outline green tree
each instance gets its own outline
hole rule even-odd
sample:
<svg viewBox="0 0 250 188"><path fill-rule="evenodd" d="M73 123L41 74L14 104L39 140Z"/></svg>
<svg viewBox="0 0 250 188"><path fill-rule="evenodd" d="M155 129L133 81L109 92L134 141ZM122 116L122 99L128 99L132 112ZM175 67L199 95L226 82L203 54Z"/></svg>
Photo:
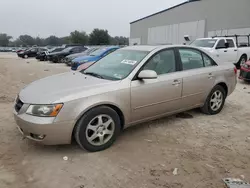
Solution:
<svg viewBox="0 0 250 188"><path fill-rule="evenodd" d="M70 36L65 36L67 37L61 37L60 39L60 43L61 45L66 44L70 44L71 43Z"/></svg>
<svg viewBox="0 0 250 188"><path fill-rule="evenodd" d="M30 46L35 45L35 39L29 35L20 35L19 38L20 42L21 40L22 45L26 46Z"/></svg>
<svg viewBox="0 0 250 188"><path fill-rule="evenodd" d="M114 45L128 45L129 43L129 39L127 37L119 36L114 36L116 37L111 37L111 44Z"/></svg>
<svg viewBox="0 0 250 188"><path fill-rule="evenodd" d="M0 46L4 46L5 47L9 45L10 39L13 37L6 35L8 34L2 33L0 33Z"/></svg>
<svg viewBox="0 0 250 188"><path fill-rule="evenodd" d="M44 44L44 39L39 37L37 37L33 40L35 40L35 45L39 46L43 46Z"/></svg>
<svg viewBox="0 0 250 188"><path fill-rule="evenodd" d="M109 45L110 43L110 35L109 35L107 30L99 29L94 29L90 35L89 36L89 44L94 45Z"/></svg>
<svg viewBox="0 0 250 188"><path fill-rule="evenodd" d="M75 44L81 44L86 45L88 41L88 36L85 31L80 32L76 30L75 31L70 33L70 41Z"/></svg>
<svg viewBox="0 0 250 188"><path fill-rule="evenodd" d="M52 35L50 36L44 40L44 45L55 45L53 46L61 45L61 41L60 38L59 38L55 36Z"/></svg>

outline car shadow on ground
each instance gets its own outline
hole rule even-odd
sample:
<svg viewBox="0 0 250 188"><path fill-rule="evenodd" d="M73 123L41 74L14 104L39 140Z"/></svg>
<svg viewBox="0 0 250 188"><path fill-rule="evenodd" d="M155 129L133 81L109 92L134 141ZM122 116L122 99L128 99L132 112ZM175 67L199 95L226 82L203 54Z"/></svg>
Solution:
<svg viewBox="0 0 250 188"><path fill-rule="evenodd" d="M118 146L116 145L122 146L120 145L126 144L127 141L133 142L133 139L137 140L139 135L144 134L150 130L148 129L160 128L165 127L169 127L171 130L172 126L175 126L175 121L181 121L184 119L192 119L202 114L199 109L195 109L190 111L179 113L174 115L168 116L155 120L150 121L132 126L127 128L123 130L119 136L114 144L111 148ZM24 140L26 140L24 144L28 144L29 146L27 147L32 148L32 152L37 152L45 154L49 154L54 153L61 155L60 154L68 155L66 154L72 155L72 153L89 153L88 151L84 150L79 147L74 139L72 139L72 143L68 145L43 145L32 141L27 139ZM120 148L122 149L122 147L115 148L117 149Z"/></svg>

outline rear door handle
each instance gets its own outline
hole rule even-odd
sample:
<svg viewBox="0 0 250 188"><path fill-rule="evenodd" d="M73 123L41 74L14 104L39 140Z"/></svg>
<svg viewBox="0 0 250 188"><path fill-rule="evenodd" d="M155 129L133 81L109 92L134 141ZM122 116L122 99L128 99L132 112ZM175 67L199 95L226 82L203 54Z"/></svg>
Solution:
<svg viewBox="0 0 250 188"><path fill-rule="evenodd" d="M224 50L224 52L229 52L226 50Z"/></svg>
<svg viewBox="0 0 250 188"><path fill-rule="evenodd" d="M181 81L179 80L174 80L172 84L172 85L176 86L181 84Z"/></svg>
<svg viewBox="0 0 250 188"><path fill-rule="evenodd" d="M236 49L233 51L237 52L239 50Z"/></svg>
<svg viewBox="0 0 250 188"><path fill-rule="evenodd" d="M208 78L211 79L213 78L213 74L211 73L209 73Z"/></svg>

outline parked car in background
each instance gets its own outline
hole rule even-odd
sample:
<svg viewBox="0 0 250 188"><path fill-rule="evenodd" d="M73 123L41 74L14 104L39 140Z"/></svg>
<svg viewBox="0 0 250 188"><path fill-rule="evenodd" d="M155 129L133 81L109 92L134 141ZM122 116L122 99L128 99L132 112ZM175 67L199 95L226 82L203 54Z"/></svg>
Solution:
<svg viewBox="0 0 250 188"><path fill-rule="evenodd" d="M95 62L99 60L109 54L117 50L118 49L120 48L116 46L111 46L113 47L104 47L97 50L93 52L88 56L83 56L73 59L72 62L71 69L73 70L77 70L78 66L80 66L82 64L86 63Z"/></svg>
<svg viewBox="0 0 250 188"><path fill-rule="evenodd" d="M47 55L48 59L49 60L55 63L59 63L62 59L71 54L73 54L83 52L86 50L87 50L87 48L83 46L73 46L75 47L70 47L66 48L63 50L58 52L54 52Z"/></svg>
<svg viewBox="0 0 250 188"><path fill-rule="evenodd" d="M12 52L12 47L0 47L0 52Z"/></svg>
<svg viewBox="0 0 250 188"><path fill-rule="evenodd" d="M85 70L93 64L96 62L88 62L83 64L82 63L79 67L78 65L77 71L80 71Z"/></svg>
<svg viewBox="0 0 250 188"><path fill-rule="evenodd" d="M27 50L19 52L18 55L18 56L23 58L36 57L37 55L37 53L44 51L48 50L46 49L48 48L35 47L33 48L31 48Z"/></svg>
<svg viewBox="0 0 250 188"><path fill-rule="evenodd" d="M49 55L51 53L59 52L63 50L64 49L66 48L60 47L54 47L56 48L49 49L49 50L38 53L36 59L39 59L41 61L46 61L47 59L47 55Z"/></svg>
<svg viewBox="0 0 250 188"><path fill-rule="evenodd" d="M250 61L247 61L247 62L241 65L240 73L239 78L240 79L245 81L250 82Z"/></svg>
<svg viewBox="0 0 250 188"><path fill-rule="evenodd" d="M201 38L194 41L191 45L192 46L200 47L208 51L219 58L222 62L226 63L230 63L234 64L238 67L239 67L247 61L250 57L250 47L239 47L237 46L234 38L228 37L215 37L213 38Z"/></svg>
<svg viewBox="0 0 250 188"><path fill-rule="evenodd" d="M101 48L99 47L93 47L89 48L85 51L80 53L72 54L65 57L63 61L66 65L71 66L72 62L72 60L78 57L88 56L89 55L93 52Z"/></svg>
<svg viewBox="0 0 250 188"><path fill-rule="evenodd" d="M40 143L52 145L61 144L70 144L73 137L80 147L92 152L103 150L111 146L115 141L121 130L133 125L195 108L200 108L205 114L214 115L220 113L223 108L226 98L235 90L237 79L237 68L232 64L224 64L218 65L215 60L204 50L192 47L172 45L173 46L134 46L122 48L104 57L84 71L72 72L56 75L39 80L27 86L19 93L14 106L14 117L20 132L26 137L32 140ZM189 58L183 58L183 54L189 54Z"/></svg>
<svg viewBox="0 0 250 188"><path fill-rule="evenodd" d="M18 57L22 57L20 56L27 50L29 49L24 48L22 49L17 50L17 52L16 52Z"/></svg>
<svg viewBox="0 0 250 188"><path fill-rule="evenodd" d="M16 53L19 53L23 51L27 50L27 48L18 48L16 51Z"/></svg>

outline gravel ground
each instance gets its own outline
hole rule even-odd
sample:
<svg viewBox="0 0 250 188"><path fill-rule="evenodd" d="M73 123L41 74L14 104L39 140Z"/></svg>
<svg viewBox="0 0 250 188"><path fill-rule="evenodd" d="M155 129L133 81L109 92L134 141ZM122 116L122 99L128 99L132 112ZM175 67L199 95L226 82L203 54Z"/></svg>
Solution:
<svg viewBox="0 0 250 188"><path fill-rule="evenodd" d="M245 178L245 180L250 181L250 93L250 86L240 81L235 92L227 99L224 110L218 115L214 116L204 115L197 110L189 111L190 116L185 117L179 116L173 116L142 124L125 130L113 146L109 149L101 152L91 153L82 150L75 144L63 146L42 146L23 138L18 131L12 116L13 100L22 87L37 79L63 72L69 71L69 68L61 64L50 64L46 62L38 62L34 59L25 60L17 58L15 54L7 53L0 53L0 60L0 162L0 188L53 188L57 187L64 188L123 188L127 187L134 188L207 188L216 188L223 187L222 178L228 177ZM67 161L63 160L64 155L68 157ZM178 172L174 176L173 171Z"/></svg>

